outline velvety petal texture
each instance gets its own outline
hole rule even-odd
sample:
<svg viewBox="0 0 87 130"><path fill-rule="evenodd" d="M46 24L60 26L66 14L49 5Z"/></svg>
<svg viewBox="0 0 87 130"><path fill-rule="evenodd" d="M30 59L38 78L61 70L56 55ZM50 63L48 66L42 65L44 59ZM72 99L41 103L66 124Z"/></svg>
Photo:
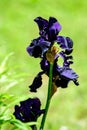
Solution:
<svg viewBox="0 0 87 130"><path fill-rule="evenodd" d="M39 37L39 38L33 40L29 46L27 48L27 52L32 56L36 58L41 57L43 57L44 54L48 49L51 43L47 41L46 42L43 38Z"/></svg>
<svg viewBox="0 0 87 130"><path fill-rule="evenodd" d="M38 74L34 79L32 83L29 87L31 92L37 92L37 89L41 87L42 83L42 76L44 73L44 71L40 72Z"/></svg>
<svg viewBox="0 0 87 130"><path fill-rule="evenodd" d="M40 36L47 40L52 42L56 40L57 38L57 36L60 31L62 27L61 26L57 20L56 18L52 17L51 16L47 22L47 20L42 18L43 17L37 17L34 21L38 24L39 30L39 32Z"/></svg>
<svg viewBox="0 0 87 130"><path fill-rule="evenodd" d="M63 50L64 48L66 53L66 54L70 54L72 52L73 48L73 41L68 37L62 36L58 36L57 38L57 42Z"/></svg>
<svg viewBox="0 0 87 130"><path fill-rule="evenodd" d="M48 20L45 19L41 17L38 17L33 20L37 23L37 24L39 28L40 33L39 31L40 35L42 35L43 34L45 29L47 28L49 23Z"/></svg>
<svg viewBox="0 0 87 130"><path fill-rule="evenodd" d="M15 107L15 111L14 114L16 118L17 119L18 119L23 122L37 121L38 117L42 114L44 113L44 109L41 110L40 107L41 107L41 103L39 99L37 98L30 98L24 101L21 101L20 104L20 106L16 105Z"/></svg>
<svg viewBox="0 0 87 130"><path fill-rule="evenodd" d="M48 37L49 41L53 41L52 42L56 40L57 38L58 33L60 32L62 27L61 26L57 20L58 19L53 18L55 17L50 17L49 20L48 35Z"/></svg>
<svg viewBox="0 0 87 130"><path fill-rule="evenodd" d="M65 88L68 87L68 83L71 81L72 81L77 85L79 85L78 80L77 82L78 76L71 68L67 67L61 67L61 70L60 67L57 71L59 72L59 77L56 82L56 86L57 85L57 83L59 88L60 87ZM59 80L59 84L58 83L58 82ZM59 85L60 84L60 86Z"/></svg>
<svg viewBox="0 0 87 130"><path fill-rule="evenodd" d="M53 82L56 82L54 83L58 86L56 87L60 87L64 88L68 87L69 82L72 81L76 84L74 85L79 85L78 80L78 75L69 67L71 63L72 62L67 60L70 59L72 59L72 56L68 57L70 56L66 56L66 54L62 52L61 53L61 54L63 58L64 62L63 61L63 66L60 66L57 64L58 60L59 57L56 58L54 62L53 71ZM49 78L49 69L50 65L48 61L47 61L45 57L44 59L42 59L41 63L40 61L41 68L45 73Z"/></svg>

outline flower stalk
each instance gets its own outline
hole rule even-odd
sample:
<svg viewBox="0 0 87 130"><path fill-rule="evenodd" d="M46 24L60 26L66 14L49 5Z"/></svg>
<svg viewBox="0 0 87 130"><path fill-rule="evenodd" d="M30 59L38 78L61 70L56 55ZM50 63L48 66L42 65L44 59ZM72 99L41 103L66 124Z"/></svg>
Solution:
<svg viewBox="0 0 87 130"><path fill-rule="evenodd" d="M50 63L50 69L49 74L49 78L48 91L47 99L45 108L45 112L42 118L41 125L39 130L43 130L44 128L45 123L48 111L50 104L52 91L52 77L53 67L53 63Z"/></svg>

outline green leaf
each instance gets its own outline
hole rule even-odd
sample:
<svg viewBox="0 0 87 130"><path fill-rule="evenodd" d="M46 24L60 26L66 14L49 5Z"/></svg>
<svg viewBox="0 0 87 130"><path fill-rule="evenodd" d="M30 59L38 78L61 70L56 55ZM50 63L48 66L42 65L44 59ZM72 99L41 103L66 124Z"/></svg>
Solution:
<svg viewBox="0 0 87 130"><path fill-rule="evenodd" d="M13 119L9 122L22 130L29 130L29 128L27 128L25 124L18 120L14 119Z"/></svg>
<svg viewBox="0 0 87 130"><path fill-rule="evenodd" d="M0 96L1 102L0 100L1 104L1 108L3 108L1 114L2 115L6 115L7 114L9 109L12 107L14 107L14 105L18 103L23 100L24 100L30 96L28 95L24 95L21 97L17 96L19 97L12 96L14 95L5 94L1 94ZM5 103L5 104L2 103L6 102ZM4 109L3 107L4 105Z"/></svg>
<svg viewBox="0 0 87 130"><path fill-rule="evenodd" d="M12 118L7 116L4 116L0 117L0 125L4 124L10 121L11 119Z"/></svg>
<svg viewBox="0 0 87 130"><path fill-rule="evenodd" d="M10 56L11 56L15 53L12 52L6 56L2 62L0 66L0 75L1 75L7 71L7 63L10 58Z"/></svg>

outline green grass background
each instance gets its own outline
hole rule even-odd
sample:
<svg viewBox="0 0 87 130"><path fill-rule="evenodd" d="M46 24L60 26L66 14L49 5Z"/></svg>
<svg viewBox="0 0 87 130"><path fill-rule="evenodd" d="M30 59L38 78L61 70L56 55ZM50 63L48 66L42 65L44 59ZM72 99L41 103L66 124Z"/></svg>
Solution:
<svg viewBox="0 0 87 130"><path fill-rule="evenodd" d="M32 83L32 81L34 77L40 70L39 63L40 59L36 59L32 58L28 55L26 51L26 47L28 46L32 39L37 37L38 35L38 28L35 22L32 20L38 16L40 16L48 19L50 15L56 17L61 24L62 26L62 30L59 35L67 36L71 37L73 39L74 43L74 52L73 50L74 63L71 67L78 73L80 85L77 87L72 83L70 83L68 88L67 89L63 89L59 88L57 93L54 96L52 100L47 118L45 128L45 130L66 130L62 128L65 126L67 130L87 130L87 68L87 14L87 0L0 0L0 62L2 62L3 58L11 52L15 52L14 53L13 57L11 57L8 64L9 68L9 71L11 71L13 77L14 73L20 74L22 73L24 74L20 77L24 79L17 85L16 85L7 92L16 96L28 95L31 96L31 94L30 94L27 86ZM43 86L39 89L37 94L33 94L34 96L38 96L41 100L44 108L46 97L47 89L47 85L48 81L47 77L43 76ZM38 122L40 122L41 118L40 118ZM10 130L10 125L9 128Z"/></svg>

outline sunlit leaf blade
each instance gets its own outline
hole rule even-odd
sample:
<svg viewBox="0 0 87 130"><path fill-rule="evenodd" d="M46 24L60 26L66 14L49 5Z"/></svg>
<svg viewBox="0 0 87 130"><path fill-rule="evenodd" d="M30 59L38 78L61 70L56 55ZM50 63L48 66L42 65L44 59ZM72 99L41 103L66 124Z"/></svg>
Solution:
<svg viewBox="0 0 87 130"><path fill-rule="evenodd" d="M28 128L30 127L29 126L38 124L35 122L26 123L26 124L21 122L21 121L14 119L13 119L9 122L22 130L32 130Z"/></svg>
<svg viewBox="0 0 87 130"><path fill-rule="evenodd" d="M6 56L2 62L0 66L0 75L1 75L7 71L7 64L9 63L7 63L10 58L14 53L15 52L12 52Z"/></svg>

